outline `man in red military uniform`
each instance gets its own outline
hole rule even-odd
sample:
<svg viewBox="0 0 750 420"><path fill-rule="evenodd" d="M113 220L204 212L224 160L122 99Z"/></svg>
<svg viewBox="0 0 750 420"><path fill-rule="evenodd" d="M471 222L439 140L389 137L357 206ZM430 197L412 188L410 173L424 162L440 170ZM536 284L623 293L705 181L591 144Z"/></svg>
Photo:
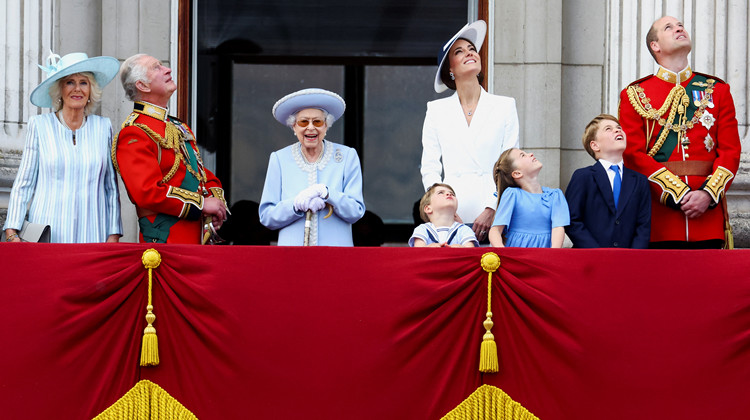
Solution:
<svg viewBox="0 0 750 420"><path fill-rule="evenodd" d="M122 64L120 73L123 86L129 99L134 101L134 110L124 123L112 149L113 162L121 176L131 201L135 204L139 222L140 242L179 243L190 243L199 244L204 242L203 227L219 229L226 218L226 204L220 181L208 170L203 167L193 133L187 125L167 114L167 104L176 87L169 68L162 65L156 58L143 54L139 54L129 58Z"/></svg>
<svg viewBox="0 0 750 420"><path fill-rule="evenodd" d="M721 248L730 237L724 194L738 170L741 148L734 104L728 84L716 77L692 72L688 64L688 55L692 49L691 40L681 21L668 16L656 21L649 30L646 41L650 52L660 66L656 74L637 80L623 90L620 96L619 120L627 135L627 146L624 156L626 165L647 176L651 183L652 199L651 248Z"/></svg>

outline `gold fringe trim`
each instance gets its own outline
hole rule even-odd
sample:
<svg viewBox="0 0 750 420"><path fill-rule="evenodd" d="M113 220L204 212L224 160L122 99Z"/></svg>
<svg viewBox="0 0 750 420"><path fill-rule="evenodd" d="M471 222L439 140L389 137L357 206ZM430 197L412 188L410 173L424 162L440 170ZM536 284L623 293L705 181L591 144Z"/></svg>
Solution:
<svg viewBox="0 0 750 420"><path fill-rule="evenodd" d="M487 290L487 307L486 318L483 325L486 330L481 345L479 371L485 373L493 373L498 372L499 366L497 352L497 346L494 340L494 336L490 331L494 325L492 320L491 303L492 275L501 265L499 256L493 252L488 252L483 255L481 259L481 267L488 273Z"/></svg>
<svg viewBox="0 0 750 420"><path fill-rule="evenodd" d="M146 269L148 269L148 295L147 312L146 316L147 324L143 334L140 362L140 366L155 366L159 364L158 344L158 340L155 327L153 325L156 317L153 313L152 298L153 269L159 267L161 260L160 253L152 248L145 251L142 256L142 261Z"/></svg>
<svg viewBox="0 0 750 420"><path fill-rule="evenodd" d="M156 384L147 380L141 380L116 402L94 418L94 420L139 420L143 419L160 420L197 420L196 416L162 388Z"/></svg>
<svg viewBox="0 0 750 420"><path fill-rule="evenodd" d="M481 420L540 420L534 415L500 389L490 385L482 385L460 404L444 416L441 420Z"/></svg>

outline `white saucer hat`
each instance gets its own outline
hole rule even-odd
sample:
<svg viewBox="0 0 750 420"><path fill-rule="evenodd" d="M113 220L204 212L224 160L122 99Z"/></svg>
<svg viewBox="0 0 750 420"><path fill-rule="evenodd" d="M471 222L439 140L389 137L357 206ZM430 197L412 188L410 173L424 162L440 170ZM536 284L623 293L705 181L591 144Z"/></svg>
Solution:
<svg viewBox="0 0 750 420"><path fill-rule="evenodd" d="M440 72L446 57L451 47L460 37L469 40L476 47L477 53L481 48L484 41L487 29L486 21L478 20L467 24L452 37L443 47L438 56L438 67L434 84L434 88L437 93L441 93L449 88L441 81Z"/></svg>
<svg viewBox="0 0 750 420"><path fill-rule="evenodd" d="M47 78L38 86L32 91L30 99L31 103L39 107L48 108L52 108L52 100L49 94L49 88L56 82L62 78L76 73L89 72L93 73L97 83L101 89L110 82L119 72L120 64L118 60L112 57L102 56L89 58L87 54L80 52L71 53L62 57L50 51L47 61L47 67L39 65L40 68L47 73Z"/></svg>
<svg viewBox="0 0 750 420"><path fill-rule="evenodd" d="M338 94L319 88L307 88L287 95L277 101L273 107L272 112L275 119L285 125L289 116L301 110L311 108L322 109L334 116L334 121L340 118L344 113L346 106L345 101Z"/></svg>

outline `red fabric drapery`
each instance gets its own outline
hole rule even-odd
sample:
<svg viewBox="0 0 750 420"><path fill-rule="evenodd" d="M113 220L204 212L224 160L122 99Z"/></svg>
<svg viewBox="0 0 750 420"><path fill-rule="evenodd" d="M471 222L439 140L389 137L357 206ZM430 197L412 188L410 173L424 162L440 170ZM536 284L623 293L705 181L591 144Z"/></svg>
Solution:
<svg viewBox="0 0 750 420"><path fill-rule="evenodd" d="M90 418L103 411L143 378L158 384L201 419L288 418L441 418L483 383L499 387L541 419L745 418L750 412L750 292L748 251L655 251L495 249L503 262L493 281L493 308L500 369L496 375L478 373L479 348L484 330L487 276L479 262L486 249L313 248L157 246L163 261L154 272L154 309L161 361L158 367L140 368L138 362L145 317L147 272L141 262L144 244L60 245L0 244L3 266L0 284L0 417L9 419Z"/></svg>

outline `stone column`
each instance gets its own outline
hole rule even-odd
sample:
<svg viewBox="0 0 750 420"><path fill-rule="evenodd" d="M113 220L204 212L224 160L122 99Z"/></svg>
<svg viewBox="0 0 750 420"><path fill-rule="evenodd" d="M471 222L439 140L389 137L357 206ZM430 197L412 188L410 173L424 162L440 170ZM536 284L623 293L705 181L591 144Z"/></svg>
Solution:
<svg viewBox="0 0 750 420"><path fill-rule="evenodd" d="M494 94L515 97L519 117L521 148L534 153L545 166L540 175L542 186L558 187L561 181L559 168L561 140L561 80L562 20L563 2L559 0L528 0L523 2L505 1L494 2L494 40L490 44L494 49Z"/></svg>
<svg viewBox="0 0 750 420"><path fill-rule="evenodd" d="M55 2L51 0L15 0L0 3L0 23L3 27L0 31L0 44L4 47L0 53L0 94L0 228L5 221L10 190L14 180L23 147L27 122L30 116L38 114L42 111L29 103L29 95L41 80L41 73L37 66L47 57L49 49L53 47L54 24L56 13Z"/></svg>

